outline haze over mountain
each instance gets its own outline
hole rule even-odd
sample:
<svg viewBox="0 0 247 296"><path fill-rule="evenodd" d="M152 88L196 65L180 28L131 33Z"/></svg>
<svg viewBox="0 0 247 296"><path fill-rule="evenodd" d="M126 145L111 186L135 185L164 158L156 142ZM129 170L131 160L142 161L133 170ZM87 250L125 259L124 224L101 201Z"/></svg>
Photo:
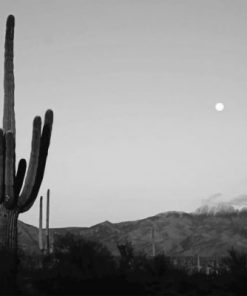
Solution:
<svg viewBox="0 0 247 296"><path fill-rule="evenodd" d="M242 194L232 198L228 199L222 194L221 193L217 193L212 195L207 198L202 200L201 205L195 211L195 213L200 214L215 214L219 212L224 213L228 213L234 212L237 210L245 209L247 205L247 196L246 194Z"/></svg>

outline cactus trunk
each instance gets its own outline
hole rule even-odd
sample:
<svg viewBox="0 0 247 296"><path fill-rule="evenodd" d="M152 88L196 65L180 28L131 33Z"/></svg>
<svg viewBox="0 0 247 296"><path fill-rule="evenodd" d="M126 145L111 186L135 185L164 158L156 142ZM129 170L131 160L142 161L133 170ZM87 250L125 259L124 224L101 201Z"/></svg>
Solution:
<svg viewBox="0 0 247 296"><path fill-rule="evenodd" d="M8 248L9 250L16 251L17 247L17 225L18 213L14 211L11 211L1 206L0 209L0 237L0 244L1 248Z"/></svg>

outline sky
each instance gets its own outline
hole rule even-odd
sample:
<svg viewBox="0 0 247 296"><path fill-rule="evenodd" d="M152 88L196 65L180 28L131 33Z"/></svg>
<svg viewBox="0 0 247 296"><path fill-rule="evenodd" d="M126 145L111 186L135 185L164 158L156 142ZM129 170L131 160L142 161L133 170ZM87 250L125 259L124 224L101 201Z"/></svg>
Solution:
<svg viewBox="0 0 247 296"><path fill-rule="evenodd" d="M0 70L0 81L3 81L3 64L5 23L8 15L12 13L16 17L15 38L15 100L17 143L17 158L29 157L31 144L32 122L35 115L44 115L46 109L51 108L54 112L54 126L44 179L36 203L27 213L20 215L19 220L38 226L39 196L46 195L46 189L51 188L50 227L90 226L107 220L113 222L136 220L171 210L193 212L207 197L220 195L229 200L247 194L247 2L243 0L114 0L2 0L0 6ZM225 111L217 112L214 107L217 102L225 103ZM3 85L0 89L0 111L3 105Z"/></svg>

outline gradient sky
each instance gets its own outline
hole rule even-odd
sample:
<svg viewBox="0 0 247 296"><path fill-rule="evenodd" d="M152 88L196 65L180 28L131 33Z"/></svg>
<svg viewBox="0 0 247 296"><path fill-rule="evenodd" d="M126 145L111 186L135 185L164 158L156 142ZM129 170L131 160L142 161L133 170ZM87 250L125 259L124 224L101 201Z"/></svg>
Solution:
<svg viewBox="0 0 247 296"><path fill-rule="evenodd" d="M45 109L52 108L55 114L54 127L45 176L39 195L44 195L48 187L51 191L51 226L88 226L107 220L114 222L139 219L170 210L192 211L200 205L202 200L219 192L227 198L233 198L247 193L247 1L233 0L130 0L29 0L2 0L0 6L0 50L0 81L3 81L3 63L5 24L8 13L16 16L15 43L16 114L17 128L17 158L29 157L31 142L32 120L35 115L44 115ZM38 225L38 200L28 213L19 216L21 220L34 225ZM226 106L224 112L215 112L214 104L222 101ZM3 99L3 86L0 90Z"/></svg>

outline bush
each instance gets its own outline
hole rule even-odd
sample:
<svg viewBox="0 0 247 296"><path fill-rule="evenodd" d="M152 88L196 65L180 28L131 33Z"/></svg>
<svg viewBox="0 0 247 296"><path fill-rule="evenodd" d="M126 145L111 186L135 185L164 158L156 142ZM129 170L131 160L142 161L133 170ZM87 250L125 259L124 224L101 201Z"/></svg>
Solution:
<svg viewBox="0 0 247 296"><path fill-rule="evenodd" d="M64 236L58 237L54 245L54 252L53 256L55 261L56 268L67 274L69 272L77 278L79 273L82 279L105 277L103 276L109 275L114 272L115 268L115 262L113 257L106 247L99 243L94 241L90 241L72 234L68 233Z"/></svg>
<svg viewBox="0 0 247 296"><path fill-rule="evenodd" d="M46 264L43 265L43 269L36 273L35 278L35 282L38 289L46 293L67 294L74 294L88 292L88 289L92 291L100 289L100 285L105 285L104 279L112 277L116 270L116 265L113 257L106 247L99 243L94 241L90 241L80 236L76 236L68 232L66 235L57 237L54 244L54 252L47 260Z"/></svg>
<svg viewBox="0 0 247 296"><path fill-rule="evenodd" d="M233 249L232 248L229 252L229 256L225 258L223 262L224 262L228 276L228 280L226 284L227 284L229 290L234 292L235 293L246 293L247 291L247 254L243 252L239 252Z"/></svg>
<svg viewBox="0 0 247 296"><path fill-rule="evenodd" d="M17 255L14 250L9 250L5 248L1 248L0 251L0 293L1 295L6 294L6 295L15 293L16 295L17 293L16 277L17 275L17 263L18 265L17 259Z"/></svg>

